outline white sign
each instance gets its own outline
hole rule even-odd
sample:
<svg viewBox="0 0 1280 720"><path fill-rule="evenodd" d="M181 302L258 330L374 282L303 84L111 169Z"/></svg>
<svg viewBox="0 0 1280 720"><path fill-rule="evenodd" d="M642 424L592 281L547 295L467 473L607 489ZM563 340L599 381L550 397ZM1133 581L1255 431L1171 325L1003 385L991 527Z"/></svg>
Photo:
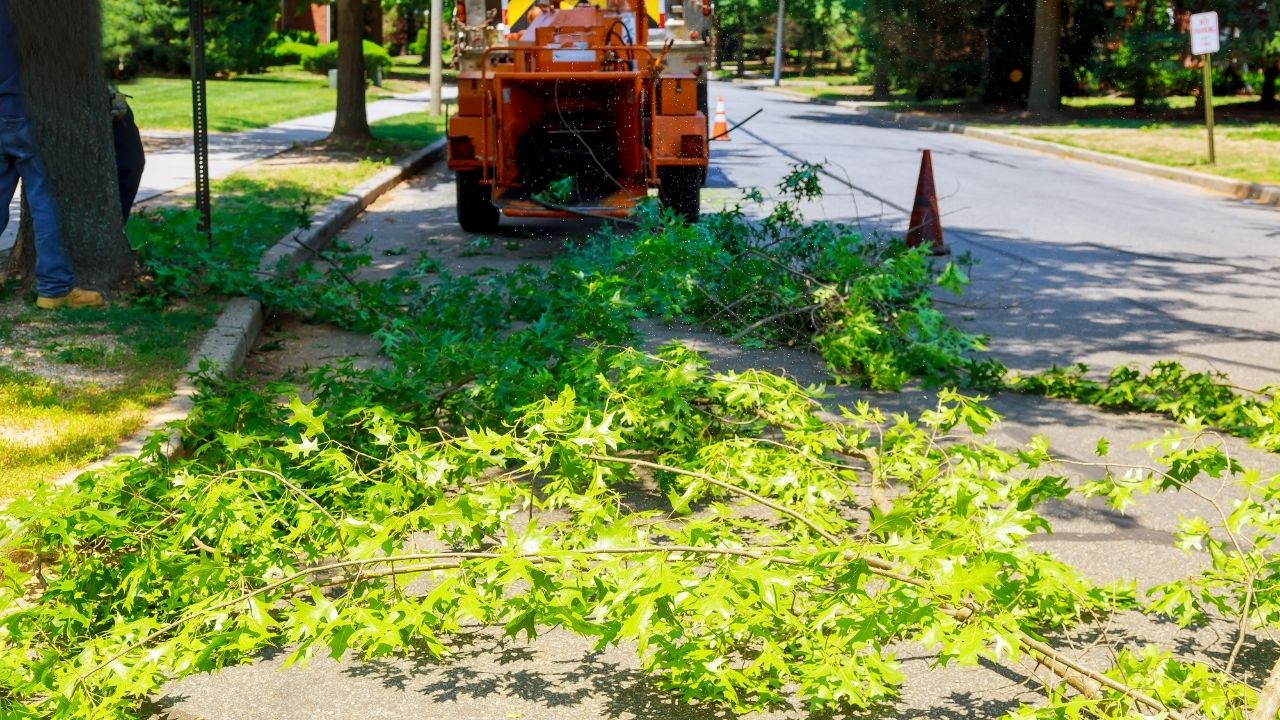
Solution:
<svg viewBox="0 0 1280 720"><path fill-rule="evenodd" d="M595 62L597 59L596 51L590 50L553 50L552 55L552 62L559 63L584 62Z"/></svg>
<svg viewBox="0 0 1280 720"><path fill-rule="evenodd" d="M1218 14L1212 11L1190 15L1190 30L1193 55L1204 55L1218 52L1220 48L1220 42Z"/></svg>

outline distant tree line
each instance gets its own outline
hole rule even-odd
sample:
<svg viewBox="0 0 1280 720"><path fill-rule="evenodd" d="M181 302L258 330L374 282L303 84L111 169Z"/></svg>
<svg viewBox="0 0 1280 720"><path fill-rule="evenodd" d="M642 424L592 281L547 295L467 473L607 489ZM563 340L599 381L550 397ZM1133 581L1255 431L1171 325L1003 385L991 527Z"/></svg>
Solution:
<svg viewBox="0 0 1280 720"><path fill-rule="evenodd" d="M122 79L142 73L184 75L189 72L190 53L189 30L189 0L101 0L105 62L110 75ZM305 64L302 56L308 46L316 50L317 40L314 33L295 30L276 31L282 8L281 0L204 0L208 70L214 75L249 72L280 64ZM395 12L394 29L384 46L395 52L423 53L426 41L425 14L430 0L382 0L383 10ZM312 64L331 68L334 48L321 46ZM375 64L389 64L386 54L367 50ZM447 17L452 7L452 0L445 3ZM379 33L367 35L380 41Z"/></svg>
<svg viewBox="0 0 1280 720"><path fill-rule="evenodd" d="M788 68L805 75L839 73L856 75L886 94L892 89L907 90L916 98L968 98L1010 103L1023 102L1031 91L1033 46L1039 10L1042 30L1056 36L1056 53L1040 59L1055 68L1038 78L1056 78L1052 101L1060 94L1125 93L1140 107L1159 103L1166 95L1191 93L1198 87L1199 65L1190 55L1186 29L1190 13L1211 9L1218 11L1225 36L1222 53L1213 60L1220 93L1247 89L1261 94L1264 104L1276 107L1276 86L1280 70L1280 0L788 0L785 22L785 55ZM104 44L108 65L115 76L127 76L139 72L186 73L189 54L187 0L103 0ZM280 0L205 0L209 67L213 73L244 72L277 63L276 47L292 38L273 33L280 10ZM718 62L744 68L747 63L770 60L777 0L720 0L716 3ZM423 50L425 0L382 0L385 9L396 12L396 29L388 44L413 52Z"/></svg>
<svg viewBox="0 0 1280 720"><path fill-rule="evenodd" d="M1155 104L1168 95L1190 93L1198 87L1199 63L1189 55L1188 18L1194 11L1217 10L1224 35L1223 52L1214 57L1215 82L1224 93L1247 88L1262 95L1264 104L1276 107L1276 84L1280 69L1280 0L969 0L788 0L786 9L785 58L788 69L806 75L851 72L886 94L891 88L909 91L916 98L968 98L1002 102L1024 102L1030 90L1037 5L1050 8L1045 27L1057 37L1056 72L1061 94L1125 93L1139 106ZM718 63L738 65L772 57L777 0L718 0Z"/></svg>

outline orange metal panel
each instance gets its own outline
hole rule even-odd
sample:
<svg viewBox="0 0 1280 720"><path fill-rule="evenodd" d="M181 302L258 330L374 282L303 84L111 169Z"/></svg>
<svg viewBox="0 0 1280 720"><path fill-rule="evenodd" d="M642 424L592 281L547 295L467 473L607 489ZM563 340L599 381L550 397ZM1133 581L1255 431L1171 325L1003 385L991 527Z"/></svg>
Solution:
<svg viewBox="0 0 1280 720"><path fill-rule="evenodd" d="M589 72L496 72L489 75L490 79L553 80L570 80L583 83L616 82L639 77L639 73L630 71L604 72L593 71Z"/></svg>
<svg viewBox="0 0 1280 720"><path fill-rule="evenodd" d="M545 48L534 46L508 46L487 48L482 55L481 66L485 78L502 75L535 73L545 77L589 81L599 78L620 77L648 71L654 63L653 52L642 46L598 45L580 46L572 47L572 51L610 51L627 56L627 60L634 62L635 70L612 70L602 71L599 64L584 64L589 66L578 72L547 71L533 60L534 56L549 51ZM498 58L509 57L511 61L494 63L495 54Z"/></svg>
<svg viewBox="0 0 1280 720"><path fill-rule="evenodd" d="M480 117L471 117L455 115L449 119L448 138L460 138L464 137L470 139L475 151L475 158L453 158L451 150L448 164L451 169L468 169L480 167L485 151L485 136L484 119Z"/></svg>
<svg viewBox="0 0 1280 720"><path fill-rule="evenodd" d="M700 113L690 116L674 116L660 115L654 119L654 151L658 165L682 164L706 164L707 142L703 142L703 155L701 159L693 158L694 163L674 162L669 161L689 159L680 157L681 143L683 135L698 135L706 138L706 116Z"/></svg>
<svg viewBox="0 0 1280 720"><path fill-rule="evenodd" d="M483 114L483 105L485 93L485 83L480 72L472 70L460 72L457 82L458 92L458 101L457 114L478 116Z"/></svg>
<svg viewBox="0 0 1280 720"><path fill-rule="evenodd" d="M660 80L660 92L661 96L659 112L665 115L692 115L698 112L697 103L697 79L691 75L663 75Z"/></svg>

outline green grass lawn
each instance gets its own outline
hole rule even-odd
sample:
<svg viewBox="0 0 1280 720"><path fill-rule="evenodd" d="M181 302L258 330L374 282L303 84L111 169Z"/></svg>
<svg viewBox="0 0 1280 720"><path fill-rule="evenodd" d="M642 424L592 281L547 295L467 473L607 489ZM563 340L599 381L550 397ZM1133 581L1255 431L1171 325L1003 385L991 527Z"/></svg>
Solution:
<svg viewBox="0 0 1280 720"><path fill-rule="evenodd" d="M1206 131L1202 128L1180 127L1153 127L1132 129L1062 130L1019 129L1019 134L1055 143L1123 156L1163 165L1196 170L1250 182L1280 184L1280 124L1261 124L1245 127L1218 127L1215 134L1217 164L1208 165Z"/></svg>
<svg viewBox="0 0 1280 720"><path fill-rule="evenodd" d="M292 68L284 68L261 74L243 75L224 80L210 80L207 85L209 122L211 131L232 132L263 127L291 119L334 110L337 92L329 88L327 78ZM142 78L120 86L121 91L129 96L139 127L145 129L187 130L191 128L191 85L187 78ZM383 88L369 87L368 97L371 102L400 92L411 92L421 87L402 81L391 81Z"/></svg>
<svg viewBox="0 0 1280 720"><path fill-rule="evenodd" d="M49 313L33 309L29 298L0 296L0 499L20 496L36 486L105 455L144 424L148 410L167 400L202 331L210 326L216 307L210 300L178 300L164 310L122 299L108 309ZM127 227L132 245L145 257L189 258L189 265L154 263L149 285L194 290L211 275L235 273L238 265L256 266L261 253L306 219L308 212L365 181L397 158L442 136L443 120L413 113L373 124L376 141L356 152L322 146L298 149L259 163L213 184L215 251L196 250L196 217L188 201L169 207L139 212Z"/></svg>
<svg viewBox="0 0 1280 720"><path fill-rule="evenodd" d="M1133 102L1132 98L1120 96L1080 96L1062 98L1062 104L1064 108L1073 109L1106 109L1122 111L1133 109ZM1198 99L1190 94L1166 97L1162 102L1163 107L1173 110L1195 109ZM1249 95L1230 95L1228 96L1214 96L1214 108L1258 101L1258 97Z"/></svg>

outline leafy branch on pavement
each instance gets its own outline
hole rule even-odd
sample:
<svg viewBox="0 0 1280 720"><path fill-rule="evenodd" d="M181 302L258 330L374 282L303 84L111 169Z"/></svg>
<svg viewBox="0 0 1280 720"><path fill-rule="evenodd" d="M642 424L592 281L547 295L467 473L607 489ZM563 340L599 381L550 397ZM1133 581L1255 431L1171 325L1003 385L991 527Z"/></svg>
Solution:
<svg viewBox="0 0 1280 720"><path fill-rule="evenodd" d="M714 374L694 355L675 346L654 359L628 350L594 351L570 366L563 392L522 406L514 426L421 430L428 418L402 417L377 404L347 409L371 389L355 378L308 403L277 404L246 385L211 385L187 431L196 442L190 459L167 463L156 458L128 462L11 508L4 590L10 595L2 666L13 713L68 716L91 710L118 712L166 678L241 661L257 647L285 645L297 661L319 651L376 657L420 646L442 655L447 634L480 622L531 636L557 624L607 643L636 643L646 668L685 696L746 710L783 702L788 691L813 708L871 707L892 700L902 679L888 648L906 639L934 648L941 663L1011 662L1028 653L1067 682L1056 690L1066 707L1152 709L1180 718L1200 701L1203 687L1156 695L1126 674L1090 669L1039 638L1129 604L1124 589L1093 587L1068 567L1020 541L1048 525L1035 506L1069 492L1042 446L1006 453L976 438L945 440L962 427L981 434L995 416L969 399L945 392L937 409L914 422L858 407L839 422L821 421L804 391L769 374ZM668 497L668 511L628 511L619 490L625 483ZM1187 664L1155 655L1133 661L1158 689ZM883 512L864 501L873 473L891 484L896 494ZM814 461L833 454L876 458L863 472ZM770 510L768 518L739 511L742 500ZM1243 690L1229 692L1230 708L1244 708Z"/></svg>
<svg viewBox="0 0 1280 720"><path fill-rule="evenodd" d="M1128 366L1114 369L1104 382L1087 378L1088 367L1080 364L1067 368L1056 368L1025 376L1010 373L1003 380L1004 385L1013 390L1050 397L1070 399L1099 407L1162 414L1181 423L1205 424L1251 441L1255 446L1274 452L1280 451L1280 402L1273 387L1250 390L1231 385L1223 373L1191 372L1176 361L1160 361L1145 372Z"/></svg>
<svg viewBox="0 0 1280 720"><path fill-rule="evenodd" d="M1274 626L1271 535L1280 492L1206 445L1156 456L1160 470L1108 478L1085 489L1120 501L1126 492L1188 489L1197 475L1234 476L1256 488L1255 508L1193 537L1216 539L1226 529L1253 545L1203 545L1214 558L1214 574L1162 589L1142 603L1127 586L1100 587L1024 540L1051 528L1040 507L1073 494L1045 440L1004 451L983 437L997 416L977 400L944 390L935 409L916 418L886 417L865 403L826 417L813 390L761 371L716 374L698 355L674 345L651 357L628 348L632 322L645 307L676 307L696 294L638 295L635 262L605 273L598 247L550 267L482 277L452 277L425 259L402 275L374 283L343 281L368 258L338 250L330 270L303 269L287 280L244 284L266 300L377 335L388 358L385 367L327 367L312 374L307 403L288 386L259 387L208 377L182 434L190 455L166 461L154 441L148 452L8 507L0 534L0 712L12 718L127 717L167 680L248 660L261 647L283 647L296 662L320 653L376 657L414 650L445 656L449 636L481 624L531 638L551 626L636 648L645 670L684 698L747 712L789 702L816 710L872 709L894 701L904 680L894 651L908 641L927 647L940 665L997 662L1036 676L1047 688L1045 704L1018 710L1017 718L1245 718L1256 696L1243 678L1156 648L1116 648L1113 664L1095 668L1062 649L1062 636L1137 607L1189 621L1232 613L1246 633ZM887 342L846 371L889 380L928 366L918 345L939 342L895 321L923 309L927 273L910 253L890 249L885 280L863 256L854 266L862 275L834 287L846 309L856 297ZM813 252L761 259L758 266L794 282L796 308L825 283L820 240L843 237L793 221L777 242L806 236ZM788 306L735 304L740 330ZM765 253L740 217L741 261ZM623 492L646 495L656 509L633 510ZM711 286L726 305L743 280Z"/></svg>
<svg viewBox="0 0 1280 720"><path fill-rule="evenodd" d="M894 390L912 378L923 378L929 385L958 382L967 354L982 348L981 338L959 331L935 308L931 293L937 286L959 294L969 281L957 263L936 267L923 249L908 249L900 239L868 237L848 226L804 222L798 204L820 196L820 165L801 163L779 184L781 197L767 217L757 222L745 217L741 205L709 216L697 225L686 225L652 213L642 216L641 228L627 233L606 233L571 255L566 262L579 272L622 279L626 293L642 312L668 318L692 318L749 346L781 345L811 347L822 354L837 381ZM755 190L744 201L758 203L765 198Z"/></svg>

